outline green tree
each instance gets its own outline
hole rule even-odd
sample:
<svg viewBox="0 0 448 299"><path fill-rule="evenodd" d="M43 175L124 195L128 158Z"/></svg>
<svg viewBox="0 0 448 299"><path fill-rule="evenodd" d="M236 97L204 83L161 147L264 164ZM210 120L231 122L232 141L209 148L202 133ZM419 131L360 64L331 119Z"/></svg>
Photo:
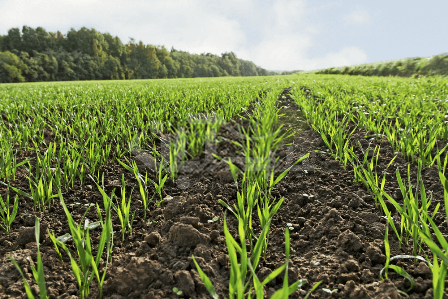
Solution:
<svg viewBox="0 0 448 299"><path fill-rule="evenodd" d="M103 78L105 79L109 79L114 80L122 79L124 75L123 70L121 66L120 61L117 57L109 56L107 56L104 62L102 69Z"/></svg>
<svg viewBox="0 0 448 299"><path fill-rule="evenodd" d="M221 57L221 60L219 64L229 75L234 76L238 76L240 75L239 68L240 63L236 56L233 52L228 52L230 53L223 53Z"/></svg>
<svg viewBox="0 0 448 299"><path fill-rule="evenodd" d="M0 52L0 82L4 83L23 82L25 81L25 77L21 74L28 72L27 66L20 60L18 56L8 51Z"/></svg>
<svg viewBox="0 0 448 299"><path fill-rule="evenodd" d="M40 52L44 50L41 45L37 35L36 30L32 28L25 25L22 29L22 49L20 50L30 53L34 50Z"/></svg>
<svg viewBox="0 0 448 299"><path fill-rule="evenodd" d="M9 51L18 61L2 64L2 80L10 82L28 81L70 80L127 79L202 77L268 75L267 71L257 66L251 62L238 59L233 52L224 53L220 56L209 53L197 55L182 51L178 51L173 48L169 51L163 46L146 45L133 39L125 46L118 37L114 37L108 33L103 34L95 30L84 27L78 30L71 28L65 35L58 31L56 33L48 32L42 27L32 28L24 25L21 32L18 28L11 28L5 36L0 36L0 51Z"/></svg>
<svg viewBox="0 0 448 299"><path fill-rule="evenodd" d="M161 46L156 48L156 53L157 57L162 65L161 69L159 72L159 78L177 78L177 74L180 67L180 63L176 61L171 57L170 58L170 54L164 46Z"/></svg>
<svg viewBox="0 0 448 299"><path fill-rule="evenodd" d="M156 47L149 45L144 45L141 41L137 44L132 38L131 40L126 46L126 50L128 57L126 64L127 68L132 72L132 78L140 79L151 78L157 78L159 69L161 65L156 52Z"/></svg>
<svg viewBox="0 0 448 299"><path fill-rule="evenodd" d="M8 30L8 34L4 37L3 41L4 45L4 50L8 50L11 51L15 49L19 51L23 50L22 49L22 43L21 34L19 28L12 28Z"/></svg>
<svg viewBox="0 0 448 299"><path fill-rule="evenodd" d="M64 45L64 49L68 52L77 51L87 54L92 57L99 57L103 58L105 54L108 50L108 45L104 38L102 34L94 29L89 29L83 26L78 32L72 27L67 34Z"/></svg>
<svg viewBox="0 0 448 299"><path fill-rule="evenodd" d="M241 60L240 70L241 76L258 76L257 67L254 63L249 61Z"/></svg>
<svg viewBox="0 0 448 299"><path fill-rule="evenodd" d="M4 45L4 36L0 35L0 52L5 51L7 50L3 48L5 47Z"/></svg>
<svg viewBox="0 0 448 299"><path fill-rule="evenodd" d="M104 33L103 36L105 41L108 45L108 49L107 54L111 56L115 57L119 59L121 63L125 62L126 47L118 37L111 37L113 36L108 33Z"/></svg>

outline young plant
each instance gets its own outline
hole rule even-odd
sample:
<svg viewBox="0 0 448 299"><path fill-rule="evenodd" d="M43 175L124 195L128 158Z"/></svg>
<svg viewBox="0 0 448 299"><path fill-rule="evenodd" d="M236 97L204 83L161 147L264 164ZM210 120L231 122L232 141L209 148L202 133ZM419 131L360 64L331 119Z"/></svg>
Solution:
<svg viewBox="0 0 448 299"><path fill-rule="evenodd" d="M445 282L448 271L448 242L440 230L431 217L428 216L427 211L423 211L422 218L426 218L429 222L432 229L440 246L440 248L433 240L429 228L425 221L422 221L422 230L419 231L419 235L425 243L430 249L433 255L433 264L428 260L433 277L432 280L435 299L443 299L445 292ZM448 183L443 171L439 170L439 176L444 189L445 218L448 219Z"/></svg>
<svg viewBox="0 0 448 299"><path fill-rule="evenodd" d="M432 217L428 217L428 209L431 203L432 199L427 200L426 192L423 183L421 174L422 164L421 160L418 160L417 188L414 194L412 191L412 186L410 176L410 169L408 164L408 190L405 186L397 169L396 174L399 186L403 196L403 208L392 198L383 191L382 191L385 196L397 209L401 216L401 235L405 234L404 242L407 243L410 236L412 237L413 247L413 256L417 255L421 249L421 241L419 237L420 232L424 225L428 223L428 220L434 218L440 206L440 203L436 205ZM399 241L402 242L402 236ZM419 192L420 194L420 200L419 197Z"/></svg>
<svg viewBox="0 0 448 299"><path fill-rule="evenodd" d="M148 205L152 200L154 196L154 194L150 199L149 197L149 193L147 189L148 181L148 173L143 179L143 176L139 173L137 165L134 160L132 163L132 167L130 167L121 161L117 159L118 162L129 171L131 171L135 176L138 182L139 186L139 191L141 196L144 209L144 219L146 219L146 213Z"/></svg>
<svg viewBox="0 0 448 299"><path fill-rule="evenodd" d="M128 201L126 204L126 199L125 188L126 186L124 178L124 173L122 176L121 198L121 205L119 205L116 208L117 213L119 218L122 229L122 241L124 241L126 231L127 232L129 232L132 236L132 226L135 213L135 211L130 220L130 208L132 191L130 196L129 197Z"/></svg>
<svg viewBox="0 0 448 299"><path fill-rule="evenodd" d="M439 229L432 219L427 215L426 215L441 247L438 246L432 239L429 233L429 227L423 222L424 229L421 231L419 231L419 235L425 243L430 249L433 255L433 263L432 266L429 260L428 261L433 276L432 280L435 299L440 299L444 298L445 290L445 280L447 275L448 269L448 243ZM425 214L426 210L422 213Z"/></svg>
<svg viewBox="0 0 448 299"><path fill-rule="evenodd" d="M3 199L0 194L0 205L1 203L0 212L1 216L0 216L3 223L3 224L4 225L0 224L0 227L6 231L6 234L9 234L12 222L13 222L17 214L18 204L18 195L15 196L12 214L10 214L9 197L9 192L7 195L6 201L6 205Z"/></svg>
<svg viewBox="0 0 448 299"><path fill-rule="evenodd" d="M170 141L169 150L170 148L170 162L169 166L170 170L171 178L173 182L177 176L179 166L182 167L182 164L186 156L186 150L187 136L185 130L179 130L175 133L177 133L177 137L175 141Z"/></svg>
<svg viewBox="0 0 448 299"><path fill-rule="evenodd" d="M31 197L33 198L34 205L38 207L40 211L44 212L47 205L49 210L53 202L53 198L57 197L57 195L53 194L53 177L50 177L48 184L43 177L40 177L39 181L35 182L29 177L29 181L31 193ZM34 189L33 187L34 184Z"/></svg>
<svg viewBox="0 0 448 299"><path fill-rule="evenodd" d="M107 267L104 270L102 278L100 277L98 268L106 243L109 249L111 239L112 229L112 224L110 220L110 205L108 204L109 208L106 212L106 220L103 224L103 227L98 247L96 258L95 259L92 253L92 247L89 234L88 223L86 225L76 224L66 206L61 193L59 189L58 197L59 196L62 206L66 214L72 238L76 247L80 266L76 262L76 261L64 243L55 238L54 234L50 233L50 237L56 245L63 248L70 258L73 273L78 284L80 294L82 299L87 298L89 294L89 288L94 275L95 275L98 281L98 285L100 292L100 297L102 297L102 284L104 280ZM108 263L109 253L108 249L107 256L106 264Z"/></svg>
<svg viewBox="0 0 448 299"><path fill-rule="evenodd" d="M146 212L148 207L148 203L149 203L152 201L153 197L149 198L149 193L147 189L148 177L148 176L147 172L144 178L138 173L134 173L138 182L139 186L139 190L142 200L144 211L144 221L146 218Z"/></svg>
<svg viewBox="0 0 448 299"><path fill-rule="evenodd" d="M15 176L17 168L22 165L27 163L32 159L28 159L22 162L17 163L17 158L13 152L13 145L9 144L7 138L1 138L4 140L0 146L1 149L0 154L0 178L5 178L8 182L11 176L15 181Z"/></svg>
<svg viewBox="0 0 448 299"><path fill-rule="evenodd" d="M415 283L413 279L405 270L398 266L389 264L391 261L397 259L410 258L414 258L419 259L424 261L423 257L417 256L399 255L392 258L390 256L390 251L389 240L388 235L389 223L387 223L384 241L386 260L385 266L380 272L380 278L383 280L388 278L388 270L391 269L400 275L408 279L411 285L407 292L411 291L414 287ZM399 289L398 292L407 297L409 296ZM388 212L387 216L388 218L392 216ZM382 277L384 272L384 278Z"/></svg>
<svg viewBox="0 0 448 299"><path fill-rule="evenodd" d="M164 172L165 174L165 169L163 165L164 165L164 160L162 156L162 158L158 169L156 169L157 175L158 183L154 182L153 183L157 193L159 194L160 200L158 203L159 206L163 199L162 196L162 190L164 186L166 180L168 176L166 173L164 177L163 174ZM156 166L157 164L156 158L154 158L155 160L154 162Z"/></svg>
<svg viewBox="0 0 448 299"><path fill-rule="evenodd" d="M40 225L39 218L36 218L35 223L35 234L37 246L37 270L34 266L29 256L27 259L30 263L32 270L33 276L39 288L39 294L41 299L48 299L46 287L45 275L43 271L43 265L41 257L39 245L40 231ZM11 261L15 266L18 270L22 276L24 284L25 289L28 299L34 299L31 289L24 275L16 261L13 258L9 257Z"/></svg>
<svg viewBox="0 0 448 299"><path fill-rule="evenodd" d="M248 252L246 246L246 239L244 231L244 224L243 219L239 218L238 229L240 244L238 244L229 231L227 225L225 215L224 218L224 231L231 267L230 271L229 290L229 299L239 298L244 298L248 292L250 299L253 287L257 299L263 298L263 286L270 282L284 271L285 273L283 288L274 293L271 298L286 298L308 281L304 279L299 280L288 286L288 270L290 246L289 231L287 228L285 232L285 240L286 262L267 277L261 283L254 271L258 266L261 256L263 244L263 235L267 234L270 224L270 220L263 229L250 257L248 257ZM205 286L213 298L219 298L210 280L197 263L192 255L193 261L200 276Z"/></svg>

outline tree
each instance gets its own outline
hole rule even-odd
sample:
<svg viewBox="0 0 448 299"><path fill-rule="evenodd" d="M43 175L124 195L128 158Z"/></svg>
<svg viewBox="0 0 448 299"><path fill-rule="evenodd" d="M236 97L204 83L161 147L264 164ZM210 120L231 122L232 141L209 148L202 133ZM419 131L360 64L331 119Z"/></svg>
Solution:
<svg viewBox="0 0 448 299"><path fill-rule="evenodd" d="M76 50L81 52L87 54L92 57L104 57L105 51L106 53L108 49L108 45L104 38L102 34L98 32L94 29L89 29L83 26L78 32L73 28L71 28L66 37L64 47L67 52L75 51Z"/></svg>
<svg viewBox="0 0 448 299"><path fill-rule="evenodd" d="M0 52L0 82L4 83L21 82L25 81L24 75L23 77L22 72L27 72L27 66L20 60L18 56L8 51Z"/></svg>
<svg viewBox="0 0 448 299"><path fill-rule="evenodd" d="M5 51L7 50L5 49L4 48L4 36L0 35L0 52Z"/></svg>
<svg viewBox="0 0 448 299"><path fill-rule="evenodd" d="M111 56L107 56L102 69L103 77L104 79L108 79L115 80L122 79L124 75L123 72L119 59L115 57Z"/></svg>
<svg viewBox="0 0 448 299"><path fill-rule="evenodd" d="M50 56L44 53L37 53L39 52L33 50L32 55L37 61L44 71L49 74L49 79L47 80L40 80L43 81L55 80L54 76L57 72L58 68L58 63L55 57Z"/></svg>
<svg viewBox="0 0 448 299"><path fill-rule="evenodd" d="M140 79L149 78L157 78L159 69L161 65L156 52L156 47L149 45L145 45L140 41L137 45L133 39L126 45L126 51L128 55L128 58L126 62L126 65L132 73L132 78Z"/></svg>
<svg viewBox="0 0 448 299"><path fill-rule="evenodd" d="M22 49L22 43L21 34L19 28L12 28L8 30L8 34L5 36L3 40L4 44L4 49L7 50L11 51L15 49L19 51L23 50Z"/></svg>
<svg viewBox="0 0 448 299"><path fill-rule="evenodd" d="M124 62L126 49L125 45L123 45L122 41L117 37L111 37L113 36L108 33L104 33L103 36L105 41L108 45L108 49L107 54L116 58L120 59L120 62Z"/></svg>
<svg viewBox="0 0 448 299"><path fill-rule="evenodd" d="M164 46L161 46L156 48L156 53L157 57L162 65L162 69L164 66L165 68L159 72L159 78L176 78L178 70L179 70L180 64L171 57L170 58L170 54Z"/></svg>
<svg viewBox="0 0 448 299"><path fill-rule="evenodd" d="M257 67L254 63L249 61L241 60L240 71L241 76L255 76L259 75L257 71Z"/></svg>
<svg viewBox="0 0 448 299"><path fill-rule="evenodd" d="M33 28L27 26L23 26L22 31L22 50L28 53L30 53L34 50L40 52L44 50L41 46L36 32Z"/></svg>
<svg viewBox="0 0 448 299"><path fill-rule="evenodd" d="M233 52L224 53L220 56L209 53L197 55L183 51L179 51L173 48L169 51L163 46L146 45L131 38L128 44L124 45L119 38L108 33L103 34L95 30L84 27L78 30L71 28L65 36L59 30L55 33L46 31L42 26L35 29L25 25L21 31L17 28L11 28L5 36L0 36L0 52L9 50L9 54L3 54L3 59L10 62L2 62L2 82L65 80L131 79L208 77L227 76L239 76L268 75L267 71L258 67L251 62L238 59Z"/></svg>
<svg viewBox="0 0 448 299"><path fill-rule="evenodd" d="M44 28L40 27L37 27L36 30L37 37L40 45L41 45L41 52L49 50L57 51L58 49L56 41L52 36L51 34L47 32Z"/></svg>

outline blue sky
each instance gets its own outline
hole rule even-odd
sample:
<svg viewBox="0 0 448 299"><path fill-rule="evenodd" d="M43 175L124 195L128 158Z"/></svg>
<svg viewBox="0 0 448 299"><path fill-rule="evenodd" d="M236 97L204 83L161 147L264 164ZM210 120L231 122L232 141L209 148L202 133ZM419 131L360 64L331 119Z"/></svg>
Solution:
<svg viewBox="0 0 448 299"><path fill-rule="evenodd" d="M164 45L169 49L173 47L193 53L209 53L219 54L230 51L235 52L239 58L250 60L269 70L308 70L419 56L428 56L448 52L448 0L420 1L390 1L378 0L374 1L350 0L339 1L281 0L274 1L238 0L215 1L209 0L127 0L79 0L75 1L53 0L24 0L18 1L0 0L0 34L7 34L8 29L25 25L33 27L42 26L48 31L66 33L71 27L78 29L84 26L119 36L125 44L132 37L147 44Z"/></svg>

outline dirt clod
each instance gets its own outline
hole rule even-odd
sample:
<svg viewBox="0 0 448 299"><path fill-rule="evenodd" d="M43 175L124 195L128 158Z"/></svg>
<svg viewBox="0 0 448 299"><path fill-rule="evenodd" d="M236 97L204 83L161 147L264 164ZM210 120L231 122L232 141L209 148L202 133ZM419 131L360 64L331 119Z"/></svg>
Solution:
<svg viewBox="0 0 448 299"><path fill-rule="evenodd" d="M149 246L156 247L159 243L161 241L161 237L159 233L157 232L153 232L146 236L145 236L144 240Z"/></svg>
<svg viewBox="0 0 448 299"><path fill-rule="evenodd" d="M209 243L211 238L207 235L203 234L196 229L191 225L181 223L177 223L172 226L169 232L169 241L174 244L181 246L195 246L201 243Z"/></svg>
<svg viewBox="0 0 448 299"><path fill-rule="evenodd" d="M369 245L369 246L366 251L367 256L369 257L371 261L376 263L383 264L386 260L386 256L382 253L380 248L374 245Z"/></svg>
<svg viewBox="0 0 448 299"><path fill-rule="evenodd" d="M358 252L362 247L362 243L358 236L351 231L350 230L346 230L339 236L338 240L338 244L345 250L349 252Z"/></svg>
<svg viewBox="0 0 448 299"><path fill-rule="evenodd" d="M193 293L195 289L195 285L193 280L189 272L184 270L176 272L175 277L177 288L182 291L184 295L188 297L189 296Z"/></svg>

